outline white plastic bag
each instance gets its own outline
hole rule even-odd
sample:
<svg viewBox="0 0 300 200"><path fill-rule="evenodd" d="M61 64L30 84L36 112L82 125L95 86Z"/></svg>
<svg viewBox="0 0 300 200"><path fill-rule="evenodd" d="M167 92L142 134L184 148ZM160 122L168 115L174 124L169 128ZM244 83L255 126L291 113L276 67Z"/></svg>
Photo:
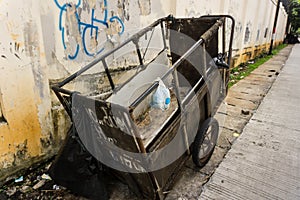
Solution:
<svg viewBox="0 0 300 200"><path fill-rule="evenodd" d="M161 79L159 79L159 85L157 89L153 95L152 98L151 106L154 108L158 108L162 110L167 110L169 107L171 102L170 93L169 89L166 87Z"/></svg>

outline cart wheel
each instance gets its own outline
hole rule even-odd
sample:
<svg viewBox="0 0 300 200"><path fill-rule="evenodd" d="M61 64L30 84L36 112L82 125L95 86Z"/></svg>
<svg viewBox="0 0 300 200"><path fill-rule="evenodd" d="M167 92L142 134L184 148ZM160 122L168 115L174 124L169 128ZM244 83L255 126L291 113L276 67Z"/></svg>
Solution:
<svg viewBox="0 0 300 200"><path fill-rule="evenodd" d="M212 155L217 141L219 130L219 125L217 120L213 118L208 118L203 124L197 134L195 138L193 147L192 152L192 158L195 165L199 167L203 167L208 162Z"/></svg>

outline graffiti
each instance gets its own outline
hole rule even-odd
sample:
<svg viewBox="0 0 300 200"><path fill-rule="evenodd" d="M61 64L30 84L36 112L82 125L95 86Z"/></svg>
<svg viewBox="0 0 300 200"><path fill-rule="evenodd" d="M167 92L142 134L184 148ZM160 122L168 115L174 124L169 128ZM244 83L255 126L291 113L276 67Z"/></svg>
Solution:
<svg viewBox="0 0 300 200"><path fill-rule="evenodd" d="M151 4L150 0L138 0L138 4L140 9L140 14L144 16L146 16L150 14L151 14Z"/></svg>
<svg viewBox="0 0 300 200"><path fill-rule="evenodd" d="M98 19L96 16L96 5L91 10L90 15L90 22L83 22L80 17L81 9L80 10L81 0L80 0L75 4L69 3L59 4L58 0L54 0L56 6L60 9L59 20L59 29L61 33L62 43L65 50L71 50L74 52L68 52L68 58L72 60L76 58L79 53L81 47L83 51L87 56L94 56L101 53L104 49L104 47L100 45L99 36L99 32L101 27L108 29L115 27L116 31L118 35L122 35L124 32L124 24L122 20L117 16L113 16L109 18L108 15L107 0L103 0L102 11L103 19ZM78 32L80 39L76 38L72 48L68 47L66 40L69 33L68 26L64 27L63 22L64 16L67 17L70 12L71 14L73 10L75 18L74 22L76 23L76 32L78 28ZM90 49L88 45L88 40L94 41L94 48ZM109 34L113 34L112 30Z"/></svg>
<svg viewBox="0 0 300 200"><path fill-rule="evenodd" d="M140 173L145 173L146 171L141 164L140 161L130 157L127 155L122 155L118 153L116 153L110 150L109 152L111 156L114 161L119 163L121 164L126 168L128 168L132 170L136 171Z"/></svg>

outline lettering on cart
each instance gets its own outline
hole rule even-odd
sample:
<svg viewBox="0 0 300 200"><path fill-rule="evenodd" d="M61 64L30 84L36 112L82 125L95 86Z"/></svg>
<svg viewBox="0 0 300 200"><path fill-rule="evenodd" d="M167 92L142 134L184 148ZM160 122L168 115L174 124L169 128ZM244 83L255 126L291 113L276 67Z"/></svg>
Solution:
<svg viewBox="0 0 300 200"><path fill-rule="evenodd" d="M140 162L134 159L129 157L130 156L119 154L120 153L110 151L110 153L111 157L115 160L114 161L118 162L124 166L132 170L133 169L134 169L139 172L143 173L147 171L141 166Z"/></svg>

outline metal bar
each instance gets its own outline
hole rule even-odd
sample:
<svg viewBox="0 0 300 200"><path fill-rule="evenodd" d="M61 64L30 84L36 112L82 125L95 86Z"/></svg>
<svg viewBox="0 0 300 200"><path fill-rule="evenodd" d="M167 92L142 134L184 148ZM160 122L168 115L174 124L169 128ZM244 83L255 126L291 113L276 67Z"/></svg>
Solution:
<svg viewBox="0 0 300 200"><path fill-rule="evenodd" d="M72 95L72 92L63 88L61 88L55 85L56 86L52 86L52 88L53 90L64 94L71 95Z"/></svg>
<svg viewBox="0 0 300 200"><path fill-rule="evenodd" d="M167 72L163 75L161 79L163 80L167 78L174 70L178 68L181 63L198 48L204 41L202 38L196 42L184 55L179 58Z"/></svg>
<svg viewBox="0 0 300 200"><path fill-rule="evenodd" d="M220 28L223 24L223 21L221 20L217 20L217 22L208 30L200 37L206 42L208 42L212 37L215 33L215 32L219 30L219 26Z"/></svg>
<svg viewBox="0 0 300 200"><path fill-rule="evenodd" d="M142 60L145 61L145 57L149 47L151 41L154 33L154 27L153 30L152 30L150 38L144 53L143 52L143 56Z"/></svg>
<svg viewBox="0 0 300 200"><path fill-rule="evenodd" d="M223 42L222 57L226 58L224 57L226 54L225 55L226 51L226 20L224 20L223 28L222 33L222 38ZM223 79L222 88L222 95L226 93L227 84L227 80L226 75L227 77L227 71L230 71L224 68L223 70L222 68L222 81ZM226 61L224 62L228 62L228 58L224 60Z"/></svg>
<svg viewBox="0 0 300 200"><path fill-rule="evenodd" d="M234 34L235 23L235 19L232 16L228 15L208 15L204 16L201 16L201 18L206 18L217 17L221 17L219 18L223 17L231 19L232 23L231 28L231 32L229 46L228 60L227 64L230 66L231 65L232 49L233 40Z"/></svg>
<svg viewBox="0 0 300 200"><path fill-rule="evenodd" d="M196 92L196 88L197 88L203 83L201 82L205 83L205 81L203 77L202 76L199 80L189 92L186 96L182 101L182 105L184 105L188 103L189 98L191 98L193 94L193 92ZM210 74L212 72L210 71L214 69L212 67L210 68L206 71L206 74Z"/></svg>
<svg viewBox="0 0 300 200"><path fill-rule="evenodd" d="M167 47L166 41L165 34L164 26L162 25L164 25L162 20L160 23L161 27L162 37L163 39L164 49L168 48Z"/></svg>
<svg viewBox="0 0 300 200"><path fill-rule="evenodd" d="M226 16L232 20L231 34L230 37L229 49L228 62L229 68L231 65L232 49L233 42L234 32L235 25L235 21L233 17L229 15Z"/></svg>
<svg viewBox="0 0 300 200"><path fill-rule="evenodd" d="M190 97L191 99L191 97L195 91L196 88L200 86L199 85L203 82L205 82L203 77L201 77L197 83L195 85L189 92L183 100L182 103L182 105L185 105L188 101Z"/></svg>
<svg viewBox="0 0 300 200"><path fill-rule="evenodd" d="M104 58L102 61L102 62L106 73L110 83L112 90L116 89L115 88L115 86L110 73L106 62Z"/></svg>
<svg viewBox="0 0 300 200"><path fill-rule="evenodd" d="M203 57L202 61L203 61L204 74L203 75L206 79L207 77L207 69L208 71L207 66L207 60L206 51L206 47L205 42L202 47L203 54L202 52Z"/></svg>
<svg viewBox="0 0 300 200"><path fill-rule="evenodd" d="M180 95L179 84L178 76L176 68L173 72L173 75L175 83L175 92L177 96L178 102L179 100L179 105L182 111L182 103Z"/></svg>
<svg viewBox="0 0 300 200"><path fill-rule="evenodd" d="M190 150L190 146L188 140L188 135L186 127L186 124L183 125L183 131L185 140L185 144L187 149L188 156L189 155L191 154Z"/></svg>
<svg viewBox="0 0 300 200"><path fill-rule="evenodd" d="M134 43L136 47L136 49L138 56L141 67L143 64L143 60L140 49L138 42L138 40L135 40Z"/></svg>
<svg viewBox="0 0 300 200"><path fill-rule="evenodd" d="M277 24L279 12L280 6L281 1L279 0L278 0L276 10L274 22L271 41L269 52L269 55L272 55L272 53L275 37Z"/></svg>
<svg viewBox="0 0 300 200"><path fill-rule="evenodd" d="M115 52L121 48L129 43L134 41L141 37L146 33L156 26L162 21L166 20L168 18L161 18L139 32L135 34L129 38L117 47L111 50L100 57L95 59L90 63L81 69L64 80L58 84L58 87L61 87L73 80L80 75L91 68L98 63L108 56Z"/></svg>
<svg viewBox="0 0 300 200"><path fill-rule="evenodd" d="M226 49L226 20L224 20L224 22L222 32L222 41L223 39L222 44L222 54L225 55Z"/></svg>
<svg viewBox="0 0 300 200"><path fill-rule="evenodd" d="M65 100L62 96L60 92L53 89L54 91L54 92L61 103L66 111L70 118L71 119L72 119L72 115L71 108L68 106L70 106Z"/></svg>
<svg viewBox="0 0 300 200"><path fill-rule="evenodd" d="M155 82L141 95L129 106L130 110L131 110L138 106L148 95L158 87L159 83L157 80L156 82Z"/></svg>

